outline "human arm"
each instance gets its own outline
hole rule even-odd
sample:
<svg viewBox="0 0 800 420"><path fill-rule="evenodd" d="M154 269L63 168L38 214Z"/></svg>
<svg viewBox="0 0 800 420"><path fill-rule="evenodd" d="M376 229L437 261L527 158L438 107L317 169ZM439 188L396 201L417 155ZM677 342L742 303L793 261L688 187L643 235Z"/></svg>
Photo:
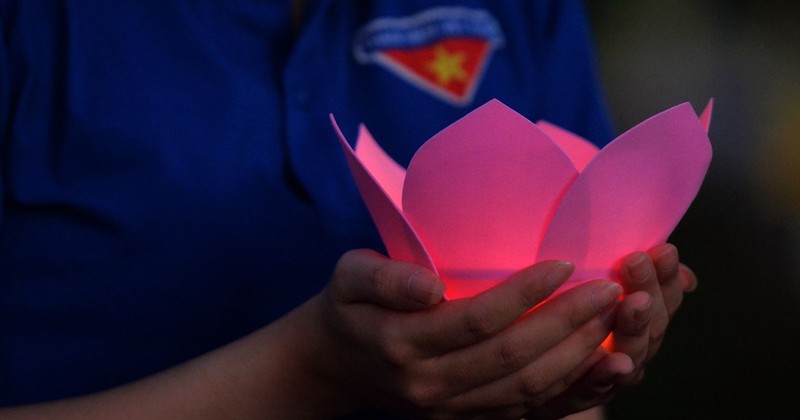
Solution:
<svg viewBox="0 0 800 420"><path fill-rule="evenodd" d="M439 303L444 288L436 277L417 266L395 262L365 250L344 255L328 287L320 294L276 322L240 340L187 363L129 385L84 397L0 411L0 417L12 419L39 418L261 418L266 417L327 418L370 406L430 417L460 417L467 414L519 416L534 409L546 410L554 396L564 394L582 374L592 368L590 356L609 331L609 309L622 290L608 282L596 281L559 296L519 319L560 285L571 272L569 264L543 263L524 270L500 286L476 298ZM549 411L551 418L584 408L578 401L557 407L564 412Z"/></svg>
<svg viewBox="0 0 800 420"><path fill-rule="evenodd" d="M33 405L0 409L0 418L13 420L20 419L174 419L186 418L197 419L233 419L287 417L293 407L280 397L280 387L287 393L304 393L308 397L317 396L318 401L306 400L309 405L324 406L324 393L310 389L315 383L300 383L290 373L301 368L296 365L306 350L302 346L304 333L297 327L302 324L303 313L291 313L281 319L239 340L185 363L135 382L94 394Z"/></svg>

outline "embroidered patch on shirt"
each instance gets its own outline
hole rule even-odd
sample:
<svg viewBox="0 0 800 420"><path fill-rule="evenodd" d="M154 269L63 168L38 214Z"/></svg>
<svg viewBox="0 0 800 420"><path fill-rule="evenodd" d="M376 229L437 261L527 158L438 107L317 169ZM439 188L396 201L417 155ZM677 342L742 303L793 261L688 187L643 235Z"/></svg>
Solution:
<svg viewBox="0 0 800 420"><path fill-rule="evenodd" d="M363 64L374 63L382 66L409 83L451 104L464 106L470 103L493 52L504 45L504 38L500 26L493 16L484 10L455 7L442 7L430 9L408 17L375 19L359 30L354 39L353 52L357 61Z"/></svg>

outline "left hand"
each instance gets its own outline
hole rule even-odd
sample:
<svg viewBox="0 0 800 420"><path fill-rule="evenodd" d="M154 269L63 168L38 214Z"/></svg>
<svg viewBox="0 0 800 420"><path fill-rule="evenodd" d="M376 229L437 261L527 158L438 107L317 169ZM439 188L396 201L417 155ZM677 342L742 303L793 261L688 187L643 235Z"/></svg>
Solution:
<svg viewBox="0 0 800 420"><path fill-rule="evenodd" d="M651 360L661 346L669 322L682 303L684 293L693 291L697 286L696 276L689 268L680 263L677 248L671 244L662 244L651 249L647 252L636 252L623 259L619 275L625 290L625 296L619 306L610 350L629 355L635 367L630 374L616 380L616 385L625 387L637 384L643 378L646 364Z"/></svg>
<svg viewBox="0 0 800 420"><path fill-rule="evenodd" d="M697 286L696 276L689 268L680 263L676 246L669 244L662 244L651 249L647 252L635 252L622 259L619 276L625 292L614 316L613 334L607 342L585 361L582 367L574 371L565 382L567 386L563 393L531 413L532 417L551 418L554 413L562 412L565 405L575 408L575 401L579 401L587 408L606 403L621 389L638 384L643 378L646 365L654 356L660 347L670 320L682 303L684 293L693 291ZM596 411L587 417L598 417Z"/></svg>

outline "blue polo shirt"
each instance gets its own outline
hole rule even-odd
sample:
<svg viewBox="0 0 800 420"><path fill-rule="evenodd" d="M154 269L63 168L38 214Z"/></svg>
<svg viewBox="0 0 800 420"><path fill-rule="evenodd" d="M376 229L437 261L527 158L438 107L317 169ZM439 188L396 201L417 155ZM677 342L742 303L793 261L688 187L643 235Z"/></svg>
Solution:
<svg viewBox="0 0 800 420"><path fill-rule="evenodd" d="M323 288L338 257L347 249L362 247L381 249L380 241L352 181L327 117L332 111L349 137L363 121L396 161L405 165L422 142L478 105L495 97L533 120L544 118L604 144L612 135L598 87L586 21L579 1L310 1L301 28L293 28L289 0L161 1L0 0L0 357L0 405L30 403L98 391L146 376L225 344L272 321Z"/></svg>

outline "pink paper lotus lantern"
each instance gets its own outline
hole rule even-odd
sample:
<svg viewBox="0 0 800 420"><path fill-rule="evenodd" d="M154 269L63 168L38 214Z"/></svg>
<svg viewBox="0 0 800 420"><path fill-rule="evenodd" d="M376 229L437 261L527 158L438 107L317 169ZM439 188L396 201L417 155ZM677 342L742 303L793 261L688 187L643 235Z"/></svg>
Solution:
<svg viewBox="0 0 800 420"><path fill-rule="evenodd" d="M576 271L562 290L594 278L614 279L618 261L630 253L664 243L694 199L710 164L711 148L707 133L712 102L699 118L687 102L653 116L623 134L601 150L588 141L546 122L533 123L495 99L491 100L432 137L414 155L407 170L388 157L362 124L354 151L331 116L353 176L391 257L425 266L436 272L446 284L446 298L453 299L475 295L499 283L515 272L534 263L550 259L568 260L576 264Z"/></svg>

